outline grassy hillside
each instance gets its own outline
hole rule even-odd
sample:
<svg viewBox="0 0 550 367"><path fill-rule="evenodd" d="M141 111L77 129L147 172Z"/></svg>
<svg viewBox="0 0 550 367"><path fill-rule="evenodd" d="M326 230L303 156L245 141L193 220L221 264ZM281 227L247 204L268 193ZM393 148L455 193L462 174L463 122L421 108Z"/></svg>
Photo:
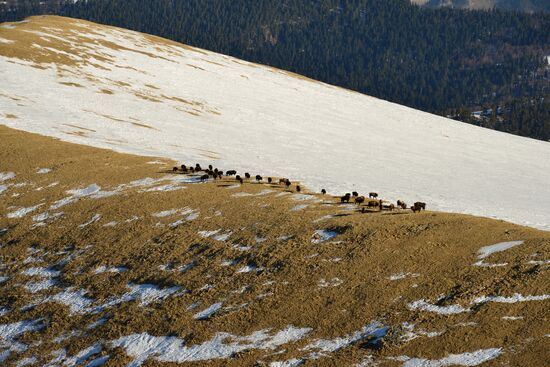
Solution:
<svg viewBox="0 0 550 367"><path fill-rule="evenodd" d="M248 181L239 186L232 177L200 184L192 176L171 173L172 161L113 153L0 127L0 253L1 263L0 304L1 355L8 366L23 361L72 365L95 361L95 365L162 365L167 362L217 366L272 365L282 361L309 366L349 365L416 366L424 362L450 366L449 361L488 366L507 365L540 366L550 359L548 347L550 234L500 221L431 211L414 214L410 210L361 213L355 205L340 204L338 198L312 193L295 193L295 183L288 192L284 187ZM510 249L481 247L518 240Z"/></svg>

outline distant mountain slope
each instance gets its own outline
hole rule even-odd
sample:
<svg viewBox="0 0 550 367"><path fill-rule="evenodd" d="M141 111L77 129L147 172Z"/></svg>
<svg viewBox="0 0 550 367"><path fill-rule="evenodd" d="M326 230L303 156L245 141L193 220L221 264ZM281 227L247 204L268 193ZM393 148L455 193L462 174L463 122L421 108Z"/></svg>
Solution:
<svg viewBox="0 0 550 367"><path fill-rule="evenodd" d="M77 18L139 31L254 62L269 65L301 74L311 78L419 109L477 124L480 120L468 119L471 112L487 109L511 111L513 102L518 100L528 118L519 120L504 112L482 126L544 140L550 140L550 118L530 107L530 99L550 98L550 70L545 56L550 55L550 14L533 14L499 11L468 11L446 8L428 10L411 4L409 0L318 0L314 1L292 0L189 0L179 1L121 0L55 1L25 0L12 7L0 6L0 20L20 20L30 15L54 14Z"/></svg>
<svg viewBox="0 0 550 367"><path fill-rule="evenodd" d="M497 9L517 11L528 12L550 12L550 2L546 0L411 0L411 2L421 5L431 7L453 7L463 9Z"/></svg>
<svg viewBox="0 0 550 367"><path fill-rule="evenodd" d="M24 22L0 25L0 112L0 123L19 129L56 137L67 141L145 155L163 156L185 161L218 162L220 166L233 167L242 171L271 171L274 175L289 176L299 180L312 189L341 193L355 189L362 192L380 191L393 200L404 198L427 201L429 208L495 217L546 229L550 227L550 144L471 126L308 79L298 75L131 31L61 17L34 17Z"/></svg>

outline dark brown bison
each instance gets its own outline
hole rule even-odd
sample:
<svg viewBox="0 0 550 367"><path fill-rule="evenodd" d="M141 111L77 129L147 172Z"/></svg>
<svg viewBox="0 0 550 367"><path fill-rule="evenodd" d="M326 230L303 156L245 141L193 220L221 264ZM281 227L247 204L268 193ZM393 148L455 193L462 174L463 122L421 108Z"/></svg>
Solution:
<svg viewBox="0 0 550 367"><path fill-rule="evenodd" d="M291 185L291 181L288 179L286 179L285 184L288 189Z"/></svg>
<svg viewBox="0 0 550 367"><path fill-rule="evenodd" d="M189 170L192 174L194 172L194 168L193 167L189 167Z"/></svg>
<svg viewBox="0 0 550 367"><path fill-rule="evenodd" d="M263 176L257 175L256 174L255 178L257 182L263 181L262 180L263 178L261 177Z"/></svg>
<svg viewBox="0 0 550 367"><path fill-rule="evenodd" d="M296 191L299 192L301 191L301 188L298 184L296 187Z"/></svg>
<svg viewBox="0 0 550 367"><path fill-rule="evenodd" d="M245 178L250 179L251 175L247 172L245 174Z"/></svg>
<svg viewBox="0 0 550 367"><path fill-rule="evenodd" d="M236 170L228 170L226 173L227 176L231 176L236 175L237 171L236 173Z"/></svg>
<svg viewBox="0 0 550 367"><path fill-rule="evenodd" d="M349 203L351 194L347 193L345 195L340 198L341 202L342 203L346 202Z"/></svg>
<svg viewBox="0 0 550 367"><path fill-rule="evenodd" d="M359 196L358 192L354 191L352 193L353 197L358 197Z"/></svg>
<svg viewBox="0 0 550 367"><path fill-rule="evenodd" d="M358 196L356 197L355 198L355 204L359 205L365 202L365 197L363 196Z"/></svg>
<svg viewBox="0 0 550 367"><path fill-rule="evenodd" d="M411 206L411 209L414 213L419 212L423 209L421 207L416 205L416 202L415 205Z"/></svg>
<svg viewBox="0 0 550 367"><path fill-rule="evenodd" d="M321 192L324 196L326 194L326 190L324 189L322 189Z"/></svg>
<svg viewBox="0 0 550 367"><path fill-rule="evenodd" d="M241 176L240 175L236 175L235 179L238 181L241 180Z"/></svg>
<svg viewBox="0 0 550 367"><path fill-rule="evenodd" d="M272 182L272 178L271 177L267 177L269 178L267 179L269 184L273 183Z"/></svg>
<svg viewBox="0 0 550 367"><path fill-rule="evenodd" d="M375 200L370 200L367 202L367 206L370 208L375 208L379 206L379 201Z"/></svg>
<svg viewBox="0 0 550 367"><path fill-rule="evenodd" d="M285 178L280 178L279 180L279 184L286 184L287 179Z"/></svg>
<svg viewBox="0 0 550 367"><path fill-rule="evenodd" d="M208 166L209 170L213 170L213 166L211 164L209 165Z"/></svg>
<svg viewBox="0 0 550 367"><path fill-rule="evenodd" d="M369 192L369 198L377 198L378 196L379 195L375 192Z"/></svg>
<svg viewBox="0 0 550 367"><path fill-rule="evenodd" d="M196 163L195 167L195 171L202 171L202 169L199 163Z"/></svg>
<svg viewBox="0 0 550 367"><path fill-rule="evenodd" d="M207 174L203 174L200 178L201 181L203 182L207 180L209 179L207 178L211 177Z"/></svg>
<svg viewBox="0 0 550 367"><path fill-rule="evenodd" d="M415 206L423 210L426 210L426 203L422 202L415 202L414 205Z"/></svg>
<svg viewBox="0 0 550 367"><path fill-rule="evenodd" d="M178 171L178 167L173 167L173 172L177 172Z"/></svg>
<svg viewBox="0 0 550 367"><path fill-rule="evenodd" d="M187 168L185 164L183 164L181 165L181 169L183 172L187 172Z"/></svg>

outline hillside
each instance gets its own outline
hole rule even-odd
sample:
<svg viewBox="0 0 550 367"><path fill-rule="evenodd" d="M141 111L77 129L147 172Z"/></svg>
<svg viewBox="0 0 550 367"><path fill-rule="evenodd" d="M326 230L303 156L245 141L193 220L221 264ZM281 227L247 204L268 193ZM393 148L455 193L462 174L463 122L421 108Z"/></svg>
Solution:
<svg viewBox="0 0 550 367"><path fill-rule="evenodd" d="M0 126L0 363L4 366L209 366L378 366L383 367L468 366L507 366L542 367L549 359L549 281L550 233L491 219L427 211L415 214L408 210L361 213L354 204L340 204L338 198L311 193L296 193L296 188L247 181L240 185L232 178L200 183L197 176L171 173L173 162L161 158L139 157L65 142ZM267 168L253 173L270 174Z"/></svg>
<svg viewBox="0 0 550 367"><path fill-rule="evenodd" d="M291 176L316 192L325 187L330 193L341 194L350 190L380 192L393 201L398 199L427 202L430 209L489 216L546 229L550 228L550 144L475 127L328 85L283 71L130 31L59 17L32 17L28 21L0 25L0 69L4 71L0 88L0 123L18 129L55 137L67 141L142 155L161 156L183 161L212 162L241 171L271 171L274 176Z"/></svg>
<svg viewBox="0 0 550 367"><path fill-rule="evenodd" d="M87 20L156 35L189 45L298 73L314 79L422 110L510 133L550 141L550 119L529 106L532 100L550 99L550 67L545 59L550 53L550 14L511 12L498 10L472 11L445 7L435 9L415 6L408 0L319 0L313 1L281 0L185 0L181 1L115 0L61 1L23 0L0 5L0 21L19 21L31 15L54 14ZM472 112L493 108L495 104L501 112L489 122L469 118ZM519 120L509 113L513 105L522 105L523 113L531 118Z"/></svg>
<svg viewBox="0 0 550 367"><path fill-rule="evenodd" d="M463 9L499 9L512 11L531 12L550 12L550 2L543 0L411 0L411 2L420 5L431 7L453 7Z"/></svg>

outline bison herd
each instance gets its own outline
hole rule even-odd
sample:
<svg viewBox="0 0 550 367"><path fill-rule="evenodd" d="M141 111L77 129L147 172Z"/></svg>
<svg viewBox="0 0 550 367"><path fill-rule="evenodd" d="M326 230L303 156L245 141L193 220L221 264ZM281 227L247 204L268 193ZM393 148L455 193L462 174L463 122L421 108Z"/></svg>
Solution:
<svg viewBox="0 0 550 367"><path fill-rule="evenodd" d="M397 200L396 205L392 203L386 205L383 200L378 198L378 193L374 192L368 192L368 201L365 196L360 196L358 192L354 191L351 193L347 193L339 198L341 203L349 203L352 197L355 204L362 207L361 212L366 212L366 208L380 211L385 210L393 211L394 209L399 208L403 210L407 210L407 204L401 200ZM188 174L203 172L199 177L201 182L206 182L209 178L218 179L222 179L225 172L214 168L210 164L207 169L203 169L199 163L187 167L184 163L179 167L173 167L172 171L175 173L180 172ZM235 180L241 184L244 184L244 179L238 174L236 170L227 170L224 175L229 177L235 176ZM426 210L426 203L422 202L416 202L409 208L415 213ZM285 185L289 190L293 182L286 178L280 178L278 182L281 185ZM257 183L261 183L264 178L260 175L256 175L255 179ZM245 171L244 176L246 180L251 180L251 174ZM296 184L295 189L297 193L302 191L300 186ZM269 184L273 184L273 178L268 176L267 181ZM328 192L322 188L321 193L324 195Z"/></svg>

